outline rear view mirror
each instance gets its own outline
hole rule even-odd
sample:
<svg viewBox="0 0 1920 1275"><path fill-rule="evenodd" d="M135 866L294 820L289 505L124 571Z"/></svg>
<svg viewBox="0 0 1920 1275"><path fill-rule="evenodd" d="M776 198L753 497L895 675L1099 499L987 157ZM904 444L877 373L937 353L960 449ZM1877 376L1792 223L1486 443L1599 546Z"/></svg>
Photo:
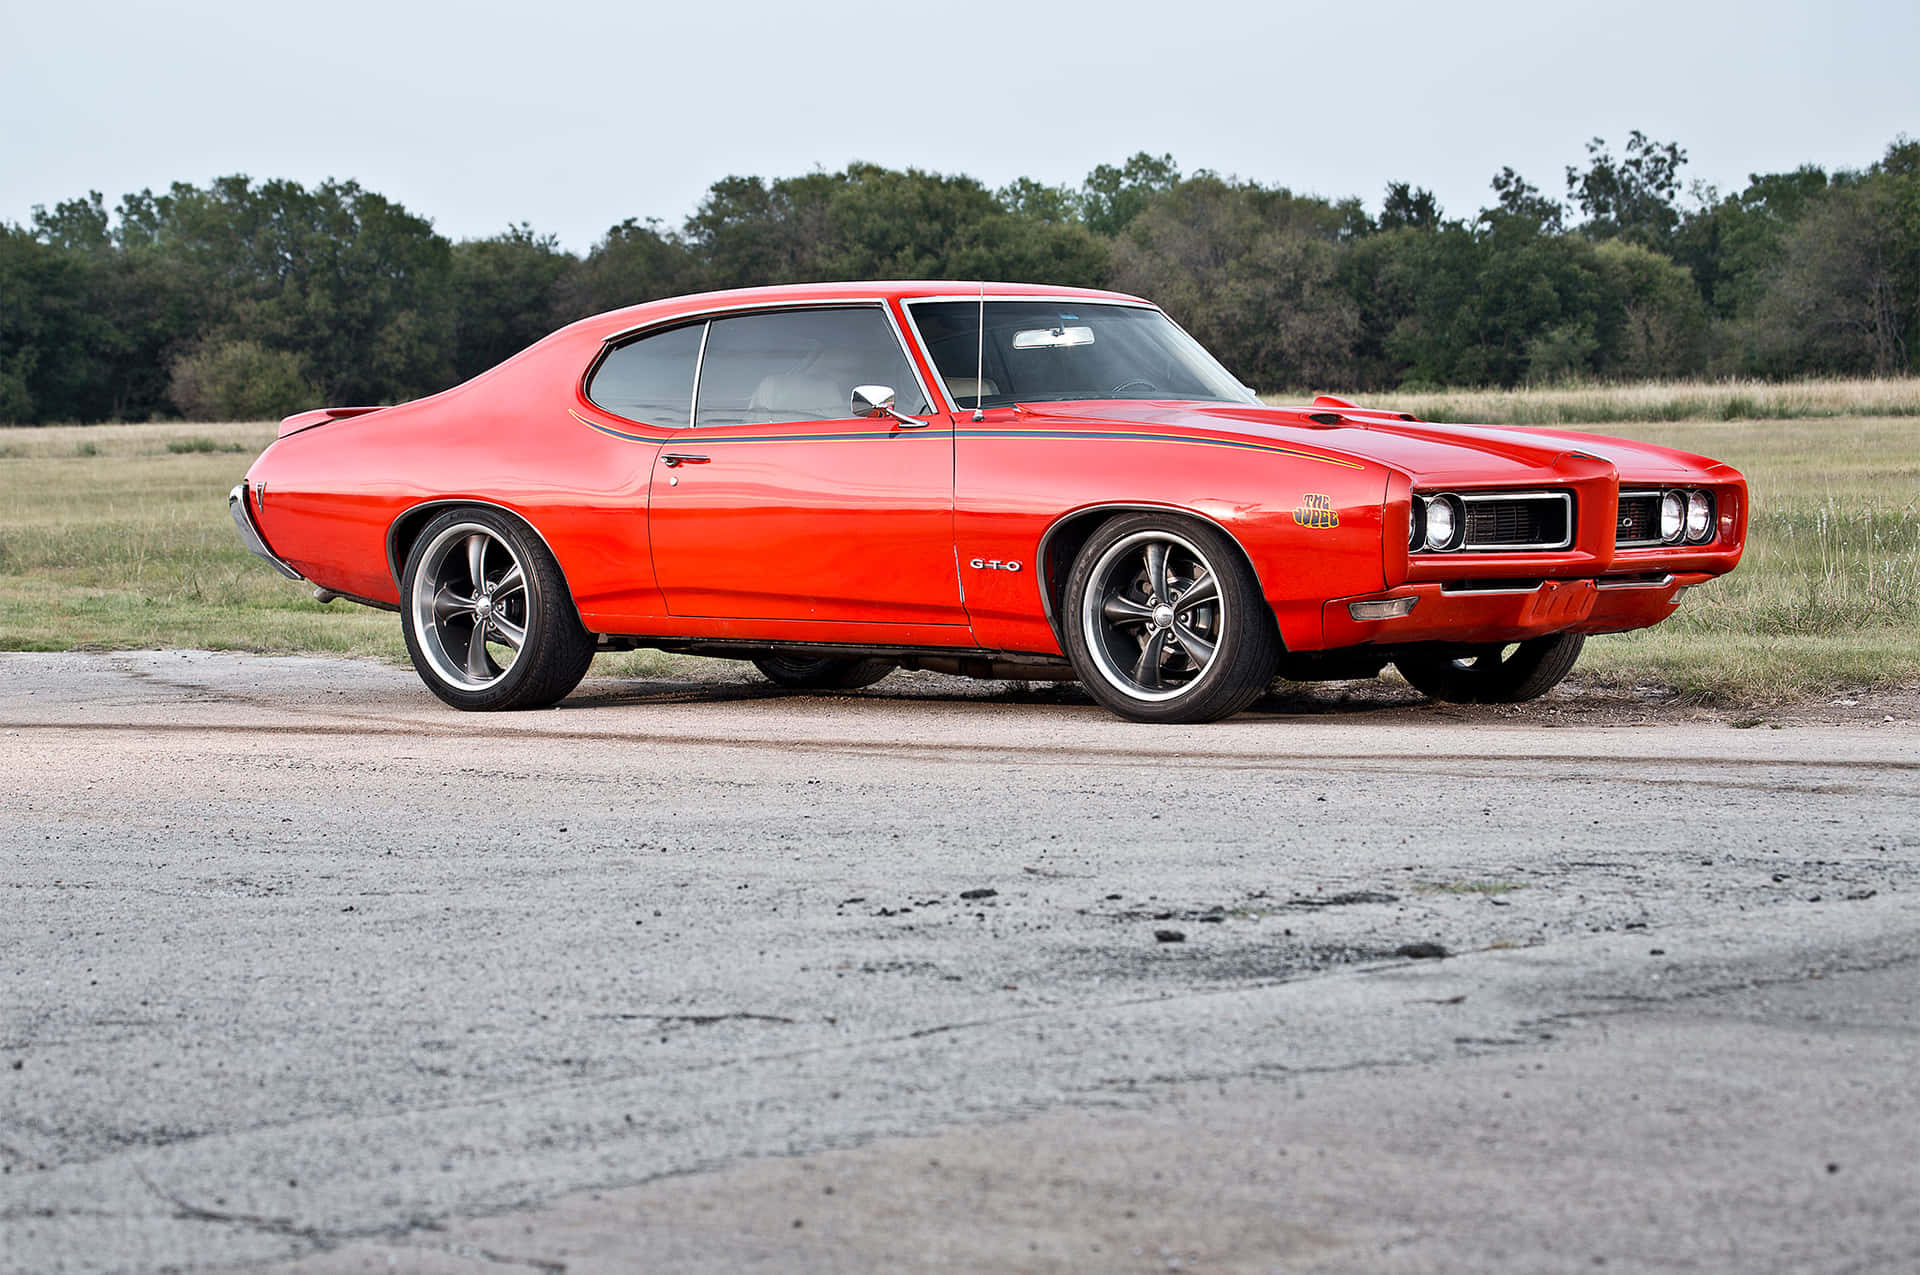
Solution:
<svg viewBox="0 0 1920 1275"><path fill-rule="evenodd" d="M1012 342L1012 348L1016 350L1064 348L1094 344L1095 338L1092 328L1085 326L1071 326L1017 331Z"/></svg>

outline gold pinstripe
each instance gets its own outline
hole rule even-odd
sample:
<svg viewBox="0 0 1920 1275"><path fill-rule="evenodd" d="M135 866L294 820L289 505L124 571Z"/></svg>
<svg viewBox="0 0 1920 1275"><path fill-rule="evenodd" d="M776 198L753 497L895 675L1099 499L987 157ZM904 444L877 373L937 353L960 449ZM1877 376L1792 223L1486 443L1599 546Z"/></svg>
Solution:
<svg viewBox="0 0 1920 1275"><path fill-rule="evenodd" d="M1073 430L1014 426L983 430L936 430L912 437L936 437L950 432L955 437L1018 439L1022 438L1098 442L1129 441L1154 442L1232 450L1254 450L1358 470L1366 468L1361 463L1283 445L1231 440L1218 440L1160 433L1106 429ZM850 435L791 434L774 437L731 437L699 435L699 446L763 444L793 441L835 442L840 441L861 441L893 435L864 434ZM634 442L661 442L681 431L666 431L661 435L631 433L592 421L571 408L567 410L576 421L597 431Z"/></svg>

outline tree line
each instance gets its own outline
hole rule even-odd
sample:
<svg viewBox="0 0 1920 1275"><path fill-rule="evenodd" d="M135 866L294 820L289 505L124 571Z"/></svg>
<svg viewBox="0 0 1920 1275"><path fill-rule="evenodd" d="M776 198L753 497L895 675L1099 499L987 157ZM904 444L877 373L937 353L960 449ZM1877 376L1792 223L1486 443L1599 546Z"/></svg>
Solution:
<svg viewBox="0 0 1920 1275"><path fill-rule="evenodd" d="M710 288L867 278L982 278L1115 288L1155 299L1253 387L1369 390L1695 376L1913 373L1920 358L1920 143L1901 138L1867 169L1756 174L1735 194L1684 181L1685 150L1634 131L1618 152L1596 137L1553 196L1507 167L1491 179L1488 204L1470 216L1448 216L1427 189L1391 182L1377 217L1357 198L1329 199L1204 171L1184 175L1172 156L1143 154L1095 169L1076 187L1021 179L995 191L968 177L866 165L783 178L725 177L680 225L628 218L579 257L524 223L487 238L450 242L424 217L351 181L299 182L231 177L124 196L110 212L99 193L34 209L30 225L0 224L0 422L267 418L312 405L391 402L435 391L483 371L568 320L642 301Z"/></svg>

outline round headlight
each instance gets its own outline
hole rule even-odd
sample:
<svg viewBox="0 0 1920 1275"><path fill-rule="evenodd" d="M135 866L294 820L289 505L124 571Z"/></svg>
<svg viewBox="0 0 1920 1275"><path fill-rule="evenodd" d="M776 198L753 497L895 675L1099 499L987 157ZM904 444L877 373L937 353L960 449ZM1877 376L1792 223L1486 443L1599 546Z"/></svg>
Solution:
<svg viewBox="0 0 1920 1275"><path fill-rule="evenodd" d="M1454 546L1460 530L1460 507L1457 498L1444 495L1430 498L1425 503L1425 544L1429 550L1444 550Z"/></svg>
<svg viewBox="0 0 1920 1275"><path fill-rule="evenodd" d="M1711 538L1714 527L1714 509L1712 497L1706 491L1694 489L1687 492L1685 526L1687 540L1698 544Z"/></svg>
<svg viewBox="0 0 1920 1275"><path fill-rule="evenodd" d="M1686 500L1681 492L1669 490L1662 493L1660 509L1660 535L1662 540L1669 543L1678 542L1684 534L1687 511Z"/></svg>

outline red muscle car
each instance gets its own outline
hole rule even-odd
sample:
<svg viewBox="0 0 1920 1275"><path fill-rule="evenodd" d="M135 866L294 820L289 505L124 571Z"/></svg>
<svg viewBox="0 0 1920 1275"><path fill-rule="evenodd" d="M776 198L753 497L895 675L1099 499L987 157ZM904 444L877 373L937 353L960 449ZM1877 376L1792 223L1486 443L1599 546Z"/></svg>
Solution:
<svg viewBox="0 0 1920 1275"><path fill-rule="evenodd" d="M396 407L319 409L289 418L229 501L247 547L317 592L399 612L415 667L434 694L463 710L550 705L578 685L595 651L642 646L748 659L785 687L851 689L906 666L988 677L1079 680L1101 704L1132 720L1195 723L1239 712L1274 680L1371 677L1391 663L1423 693L1452 700L1513 701L1540 695L1569 671L1587 634L1639 629L1670 616L1684 591L1735 567L1749 515L1745 480L1726 464L1646 444L1564 431L1437 424L1324 396L1300 407L1267 407L1153 304L1121 293L1022 285L895 282L774 287L667 299L575 322L464 385Z"/></svg>

